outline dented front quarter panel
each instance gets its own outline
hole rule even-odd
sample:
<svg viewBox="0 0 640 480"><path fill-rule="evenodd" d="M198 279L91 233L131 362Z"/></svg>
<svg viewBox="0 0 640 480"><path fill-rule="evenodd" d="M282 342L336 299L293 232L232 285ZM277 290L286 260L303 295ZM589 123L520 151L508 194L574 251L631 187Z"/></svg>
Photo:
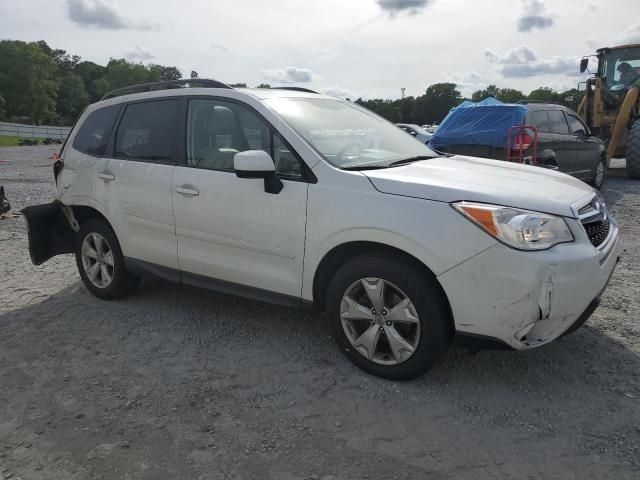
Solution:
<svg viewBox="0 0 640 480"><path fill-rule="evenodd" d="M599 250L592 246L577 221L569 219L570 226L576 237L575 243L558 245L547 251L528 252L518 251L501 244L497 244L465 262L442 274L438 278L449 299L457 331L463 333L493 337L518 350L528 349L547 343L560 336L577 320L593 300L598 297L607 283L617 261L618 250L617 225L613 224L614 230L605 248Z"/></svg>

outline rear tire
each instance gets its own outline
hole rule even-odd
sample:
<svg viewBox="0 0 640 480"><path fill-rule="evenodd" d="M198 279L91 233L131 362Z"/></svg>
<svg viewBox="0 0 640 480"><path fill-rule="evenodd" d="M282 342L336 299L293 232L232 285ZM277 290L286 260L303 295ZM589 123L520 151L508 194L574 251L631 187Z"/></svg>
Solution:
<svg viewBox="0 0 640 480"><path fill-rule="evenodd" d="M102 221L97 219L91 219L82 225L78 234L76 244L76 261L79 273L85 285L91 293L101 299L110 300L124 297L132 291L138 283L138 279L130 274L125 267L124 258L118 241L112 229Z"/></svg>
<svg viewBox="0 0 640 480"><path fill-rule="evenodd" d="M630 178L636 179L640 179L640 119L636 119L633 123L628 135L626 150L626 162L627 172Z"/></svg>
<svg viewBox="0 0 640 480"><path fill-rule="evenodd" d="M334 275L327 291L326 304L334 337L340 348L350 361L368 373L391 380L410 380L424 373L440 360L450 344L452 333L449 311L442 290L435 280L402 258L377 254L358 256L344 264ZM376 292L383 292L378 308L374 304Z"/></svg>

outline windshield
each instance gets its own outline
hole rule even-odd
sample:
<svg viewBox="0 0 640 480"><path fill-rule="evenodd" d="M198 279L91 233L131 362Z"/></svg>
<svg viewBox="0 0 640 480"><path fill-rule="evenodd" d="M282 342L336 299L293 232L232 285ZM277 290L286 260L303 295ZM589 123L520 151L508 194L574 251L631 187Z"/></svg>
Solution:
<svg viewBox="0 0 640 480"><path fill-rule="evenodd" d="M385 165L416 157L436 157L438 154L391 123L363 108L350 102L335 99L317 98L272 98L264 101L316 149L328 162L339 168L356 168L360 166Z"/></svg>
<svg viewBox="0 0 640 480"><path fill-rule="evenodd" d="M607 86L610 88L616 86L623 88L631 86L640 79L640 47L628 47L630 48L615 49L603 54L601 64L601 69L600 76L604 78Z"/></svg>

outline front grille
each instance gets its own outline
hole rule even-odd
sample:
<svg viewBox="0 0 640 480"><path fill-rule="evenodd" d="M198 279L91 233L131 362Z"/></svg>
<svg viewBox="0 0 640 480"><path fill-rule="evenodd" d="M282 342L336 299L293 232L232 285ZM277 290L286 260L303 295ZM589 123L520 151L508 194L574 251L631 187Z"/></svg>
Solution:
<svg viewBox="0 0 640 480"><path fill-rule="evenodd" d="M610 227L610 222L608 218L603 219L605 220L600 220L582 224L592 244L596 247L600 246L606 239L609 233Z"/></svg>

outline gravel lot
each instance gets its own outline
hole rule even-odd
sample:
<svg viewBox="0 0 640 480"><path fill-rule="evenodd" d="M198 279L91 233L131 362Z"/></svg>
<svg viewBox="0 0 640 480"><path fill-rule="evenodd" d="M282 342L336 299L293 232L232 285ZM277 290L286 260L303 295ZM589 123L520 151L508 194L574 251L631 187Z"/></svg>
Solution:
<svg viewBox="0 0 640 480"><path fill-rule="evenodd" d="M24 220L15 215L0 221L0 479L170 479L270 478L275 479L445 478L474 479L640 479L640 271L640 184L613 170L604 193L623 230L623 257L599 308L586 326L571 336L534 351L521 353L452 349L442 365L416 381L396 384L369 376L351 366L334 345L322 316L155 281L146 281L137 294L123 301L105 302L92 297L81 284L72 256L61 256L37 268L29 260ZM15 210L51 200L54 192L49 147L0 148L0 179Z"/></svg>

